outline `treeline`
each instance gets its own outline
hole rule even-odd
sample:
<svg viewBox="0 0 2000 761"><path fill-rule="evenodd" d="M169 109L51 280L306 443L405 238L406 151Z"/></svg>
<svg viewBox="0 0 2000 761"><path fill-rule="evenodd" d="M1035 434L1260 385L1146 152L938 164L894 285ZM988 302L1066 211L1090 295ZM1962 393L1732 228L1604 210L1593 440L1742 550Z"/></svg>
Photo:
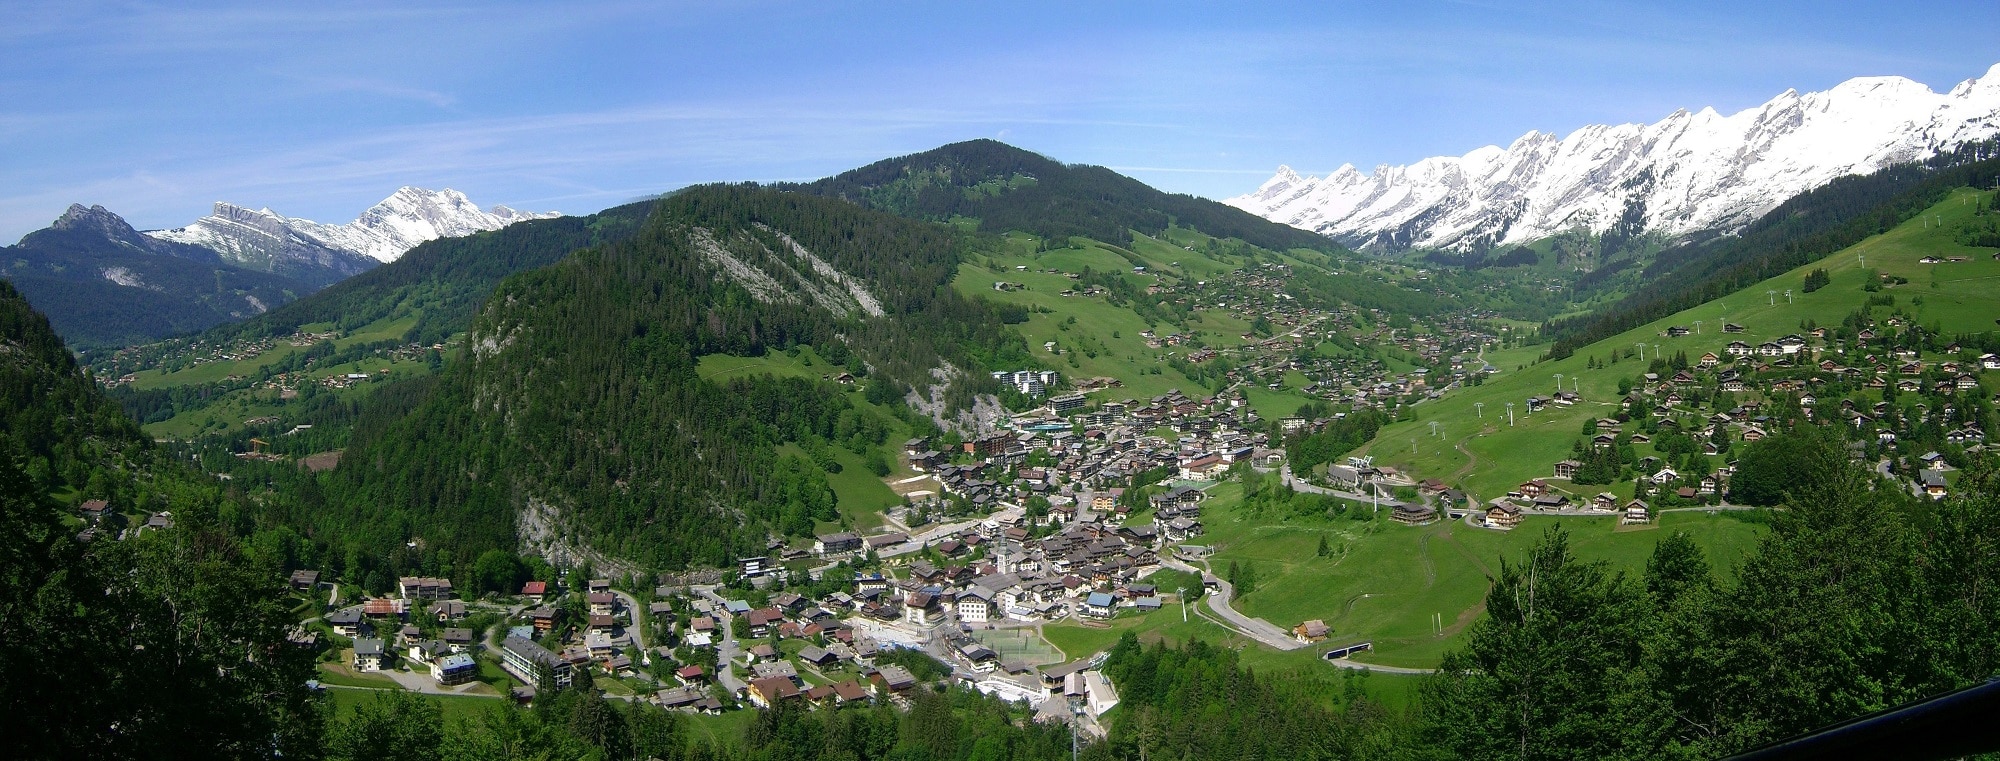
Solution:
<svg viewBox="0 0 2000 761"><path fill-rule="evenodd" d="M1719 298L1823 257L1892 228L1938 202L1955 189L1967 186L1987 187L2000 175L2000 139L1968 144L1919 162L1893 166L1869 175L1842 177L1787 201L1735 235L1682 244L1660 252L1642 275L1648 286L1599 313L1544 323L1542 334L1556 338L1548 357L1562 359L1584 346L1704 302Z"/></svg>
<svg viewBox="0 0 2000 761"><path fill-rule="evenodd" d="M1427 317L1464 308L1462 303L1441 298L1436 293L1409 289L1386 281L1379 275L1362 275L1295 267L1285 286L1286 292L1307 303L1325 305L1330 308L1344 304L1412 317Z"/></svg>
<svg viewBox="0 0 2000 761"><path fill-rule="evenodd" d="M117 406L105 400L91 380L81 370L48 321L8 281L0 280L0 459L11 460L31 476L39 494L47 494L67 483L81 490L90 490L93 477L112 451L140 442L139 429ZM106 496L101 488L89 496Z"/></svg>
<svg viewBox="0 0 2000 761"><path fill-rule="evenodd" d="M1426 252L1422 258L1425 262L1440 266L1456 267L1469 271L1475 271L1488 268L1530 267L1538 264L1541 259L1540 254L1528 246L1516 246L1500 252L1482 250L1464 251L1437 250Z"/></svg>
<svg viewBox="0 0 2000 761"><path fill-rule="evenodd" d="M1323 236L1270 221L1222 204L1188 195L1165 193L1101 166L1069 165L997 141L982 139L947 145L931 151L888 159L811 183L779 186L808 193L837 197L917 218L943 222L957 216L979 219L979 229L987 232L1026 231L1046 239L1064 240L1073 235L1127 246L1133 230L1156 237L1175 224L1221 238L1234 238L1272 250L1309 249L1334 252L1339 246Z"/></svg>

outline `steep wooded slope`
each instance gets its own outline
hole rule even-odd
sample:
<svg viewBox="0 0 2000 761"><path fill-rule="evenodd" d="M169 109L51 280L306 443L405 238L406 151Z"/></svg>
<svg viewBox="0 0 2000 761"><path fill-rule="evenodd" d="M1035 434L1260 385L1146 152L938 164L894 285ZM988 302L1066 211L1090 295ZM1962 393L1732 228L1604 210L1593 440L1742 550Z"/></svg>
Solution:
<svg viewBox="0 0 2000 761"><path fill-rule="evenodd" d="M697 358L714 353L749 355L806 344L857 373L885 403L934 382L933 368L967 369L952 386L967 395L992 381L979 371L988 361L1025 360L1025 346L1002 326L1002 310L951 291L959 243L952 231L830 199L746 186L695 188L661 201L636 237L578 251L557 264L506 280L472 322L463 353L440 378L378 393L325 492L298 501L296 518L324 537L379 553L399 568L462 568L484 549L523 547L558 559L596 553L657 566L724 562L761 551L769 533L800 534L837 517L824 471L809 458L781 454L782 444L813 452L835 445L862 452L883 444L889 426L881 414L858 408L834 383L820 379L755 377L715 385L696 375Z"/></svg>
<svg viewBox="0 0 2000 761"><path fill-rule="evenodd" d="M9 757L84 759L297 757L318 750L319 715L304 684L312 669L312 652L285 643L295 619L282 601L282 561L252 552L231 530L242 506L227 503L211 481L149 446L132 423L81 373L52 328L11 286L0 281L0 727ZM82 536L67 507L49 496L54 491L108 500L116 514L172 506L175 526L116 540L123 518L113 514Z"/></svg>

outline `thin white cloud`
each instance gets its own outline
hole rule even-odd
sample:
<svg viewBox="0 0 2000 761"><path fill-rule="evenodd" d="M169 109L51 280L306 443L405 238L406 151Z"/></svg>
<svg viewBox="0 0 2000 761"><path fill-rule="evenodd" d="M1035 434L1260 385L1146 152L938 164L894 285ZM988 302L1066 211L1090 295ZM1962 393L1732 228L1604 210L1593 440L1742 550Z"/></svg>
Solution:
<svg viewBox="0 0 2000 761"><path fill-rule="evenodd" d="M275 76L297 81L308 93L357 93L378 96L391 99L426 103L441 108L449 108L457 104L457 98L450 94L429 89L370 79L354 77L306 77L279 73Z"/></svg>

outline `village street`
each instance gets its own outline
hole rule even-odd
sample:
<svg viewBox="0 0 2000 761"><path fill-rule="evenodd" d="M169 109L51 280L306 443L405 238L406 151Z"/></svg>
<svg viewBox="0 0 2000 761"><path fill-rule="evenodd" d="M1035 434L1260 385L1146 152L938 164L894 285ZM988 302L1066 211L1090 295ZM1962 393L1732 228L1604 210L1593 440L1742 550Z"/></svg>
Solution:
<svg viewBox="0 0 2000 761"><path fill-rule="evenodd" d="M715 612L722 635L722 640L717 646L717 680L732 694L739 694L748 686L733 674L730 664L738 657L738 644L734 635L733 616L727 609L725 600L717 594L718 585L697 585L692 588L698 593L715 604Z"/></svg>
<svg viewBox="0 0 2000 761"><path fill-rule="evenodd" d="M922 551L927 544L938 538L958 534L981 524L986 519L980 518L935 526L917 534L911 535L910 541L893 547L886 548L877 552L879 558L889 558Z"/></svg>
<svg viewBox="0 0 2000 761"><path fill-rule="evenodd" d="M612 592L630 612L631 625L627 630L631 635L632 641L641 654L640 665L650 664L651 659L645 639L645 631L646 627L641 607L635 597L623 591L613 589Z"/></svg>

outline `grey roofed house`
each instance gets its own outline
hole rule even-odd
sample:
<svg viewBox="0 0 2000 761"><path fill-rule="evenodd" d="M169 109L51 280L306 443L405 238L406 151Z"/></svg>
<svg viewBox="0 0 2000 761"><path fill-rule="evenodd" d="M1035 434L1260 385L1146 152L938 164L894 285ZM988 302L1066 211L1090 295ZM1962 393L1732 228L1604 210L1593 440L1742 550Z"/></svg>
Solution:
<svg viewBox="0 0 2000 761"><path fill-rule="evenodd" d="M960 653L966 658L971 661L977 662L985 660L998 660L998 654L985 645L975 641L959 648Z"/></svg>
<svg viewBox="0 0 2000 761"><path fill-rule="evenodd" d="M326 623L337 626L358 624L362 619L362 611L360 606L351 606L326 614L323 619Z"/></svg>
<svg viewBox="0 0 2000 761"><path fill-rule="evenodd" d="M916 685L917 681L913 675L901 666L893 665L888 665L881 667L876 674L881 678L885 687L892 691L900 691Z"/></svg>
<svg viewBox="0 0 2000 761"><path fill-rule="evenodd" d="M443 684L454 685L473 681L477 673L477 663L470 654L451 654L437 660L433 669L433 677Z"/></svg>
<svg viewBox="0 0 2000 761"><path fill-rule="evenodd" d="M568 686L571 678L571 663L533 641L515 636L509 636L503 640L501 649L502 663L511 674L525 682L535 682L537 677L536 666L548 666L552 671L558 686Z"/></svg>
<svg viewBox="0 0 2000 761"><path fill-rule="evenodd" d="M829 663L838 661L838 657L827 650L814 646L808 645L800 650L797 655L802 660L815 665L825 665Z"/></svg>
<svg viewBox="0 0 2000 761"><path fill-rule="evenodd" d="M763 679L777 677L791 679L795 679L799 676L796 668L787 660L776 660L753 664L752 669L758 679Z"/></svg>
<svg viewBox="0 0 2000 761"><path fill-rule="evenodd" d="M872 549L880 549L891 546L907 543L910 539L906 533L895 532L867 537L865 541L866 545Z"/></svg>
<svg viewBox="0 0 2000 761"><path fill-rule="evenodd" d="M357 657L368 656L381 656L384 651L384 641L376 638L359 638L354 641L354 652Z"/></svg>
<svg viewBox="0 0 2000 761"><path fill-rule="evenodd" d="M662 690L657 693L657 699L662 706L668 708L674 708L693 707L700 703L707 694L703 689L695 687L682 687Z"/></svg>

